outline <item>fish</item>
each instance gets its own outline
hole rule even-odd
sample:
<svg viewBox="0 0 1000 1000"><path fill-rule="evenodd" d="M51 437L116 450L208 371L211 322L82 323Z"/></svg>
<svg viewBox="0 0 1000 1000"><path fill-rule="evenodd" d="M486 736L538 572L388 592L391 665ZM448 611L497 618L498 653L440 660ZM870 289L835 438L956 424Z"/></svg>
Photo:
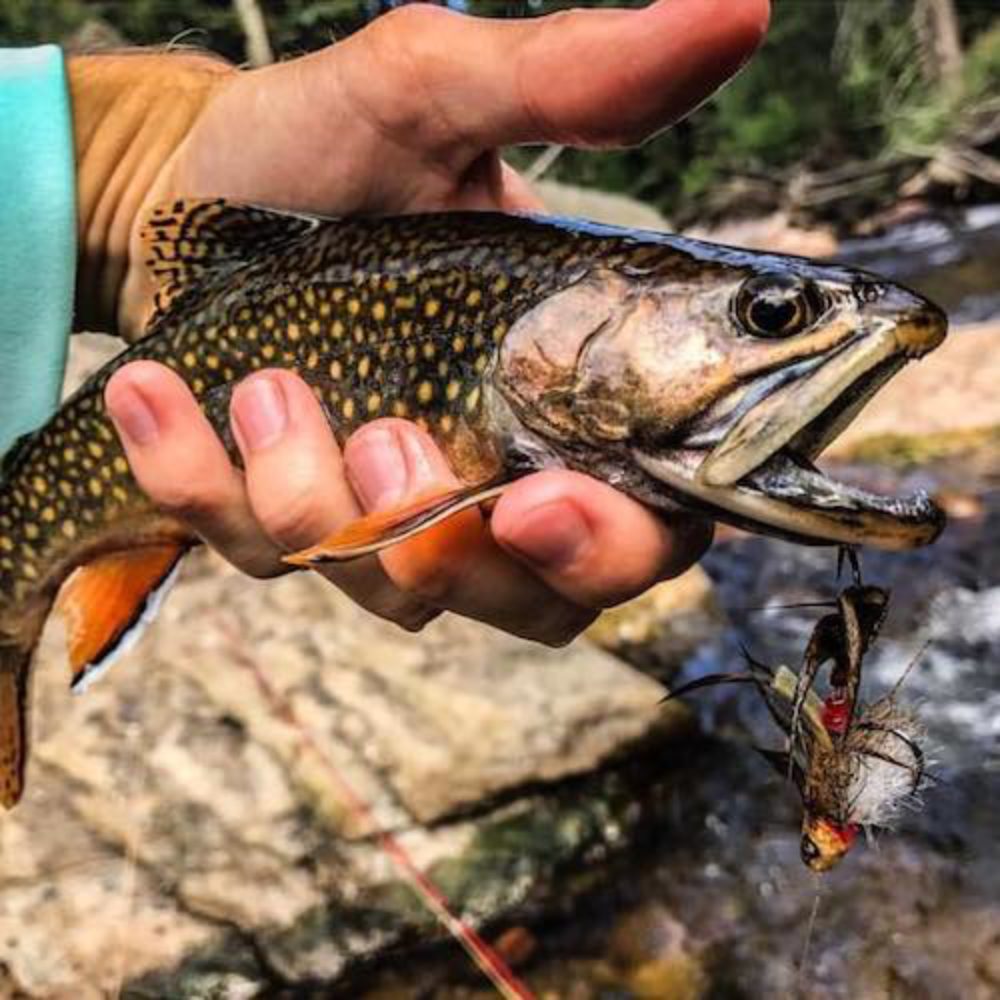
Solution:
<svg viewBox="0 0 1000 1000"><path fill-rule="evenodd" d="M704 675L671 691L663 701L684 696L702 688L729 683L752 683L787 740L783 750L756 747L758 752L797 789L803 808L800 845L801 860L812 871L824 873L838 865L852 848L860 831L891 827L904 809L917 803L927 779L924 743L927 733L917 714L897 699L903 677L889 693L868 704L860 699L863 658L888 613L889 591L861 583L860 579L837 595L838 614L826 616L815 625L799 673L782 664L774 670L744 651L747 671ZM829 658L834 661L828 693L822 699L814 689L819 666Z"/></svg>
<svg viewBox="0 0 1000 1000"><path fill-rule="evenodd" d="M520 476L545 467L568 467L599 477L660 512L687 510L800 542L908 548L932 542L943 526L943 514L926 495L884 498L823 476L812 461L892 374L942 343L948 323L940 309L914 293L862 271L782 255L749 252L685 238L576 221L480 212L330 219L213 199L185 199L156 207L141 232L144 258L157 285L156 306L143 336L85 382L42 427L14 443L0 466L0 802L10 808L22 795L28 750L27 715L31 658L44 623L56 602L66 617L72 688L79 691L103 671L148 621L196 538L182 522L157 509L138 487L104 405L104 390L113 372L138 358L162 362L185 380L236 462L227 409L234 385L258 368L292 368L311 386L340 442L365 422L388 416L413 419L434 435L463 485L357 522L287 561L300 568L362 555L411 537L470 505L483 504Z"/></svg>

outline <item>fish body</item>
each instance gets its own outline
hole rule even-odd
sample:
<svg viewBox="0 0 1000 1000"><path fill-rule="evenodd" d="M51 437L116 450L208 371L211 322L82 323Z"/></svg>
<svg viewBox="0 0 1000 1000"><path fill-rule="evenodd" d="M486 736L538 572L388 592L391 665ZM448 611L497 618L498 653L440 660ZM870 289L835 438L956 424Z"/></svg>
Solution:
<svg viewBox="0 0 1000 1000"><path fill-rule="evenodd" d="M747 252L677 237L571 222L474 212L341 221L294 215L212 200L193 200L158 208L145 228L144 245L161 293L145 336L88 380L43 427L14 446L4 460L0 490L0 801L11 806L21 794L27 749L25 718L31 654L57 594L69 620L70 660L76 685L94 674L143 621L182 554L198 541L182 523L156 510L135 482L104 405L104 389L115 370L137 358L164 362L185 380L236 460L228 422L229 397L238 381L259 368L292 368L312 387L340 441L365 422L388 415L416 420L436 438L466 488L389 515L292 559L302 565L360 554L400 540L538 468L561 465L597 475L660 511L687 509L801 542L872 544L899 549L927 543L940 531L943 516L925 496L890 500L837 484L815 471L811 461L892 373L942 342L947 324L940 310L914 294L862 272L785 256Z"/></svg>

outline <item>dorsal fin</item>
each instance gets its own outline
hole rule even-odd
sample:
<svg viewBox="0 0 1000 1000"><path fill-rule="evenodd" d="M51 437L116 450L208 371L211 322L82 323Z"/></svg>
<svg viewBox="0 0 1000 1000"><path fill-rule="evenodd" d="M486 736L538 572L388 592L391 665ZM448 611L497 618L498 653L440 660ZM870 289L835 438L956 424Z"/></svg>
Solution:
<svg viewBox="0 0 1000 1000"><path fill-rule="evenodd" d="M141 231L146 263L157 281L156 314L162 313L182 290L226 267L246 264L258 255L272 251L313 230L327 220L317 217L276 211L218 199L183 199L155 207Z"/></svg>

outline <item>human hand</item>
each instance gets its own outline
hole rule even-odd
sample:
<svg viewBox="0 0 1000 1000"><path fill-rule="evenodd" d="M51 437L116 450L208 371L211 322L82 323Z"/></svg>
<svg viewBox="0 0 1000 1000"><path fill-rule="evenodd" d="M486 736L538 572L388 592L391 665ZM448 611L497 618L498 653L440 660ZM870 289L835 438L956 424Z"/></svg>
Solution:
<svg viewBox="0 0 1000 1000"><path fill-rule="evenodd" d="M482 21L427 7L405 7L330 49L266 69L240 73L200 56L121 57L150 60L143 74L153 104L172 97L166 118L144 109L143 122L157 121L159 132L118 144L137 159L113 208L88 206L85 193L114 191L100 184L100 120L80 123L84 242L103 263L90 311L115 316L126 334L142 326L151 292L136 243L138 226L152 204L180 195L213 195L333 215L469 208L520 210L540 208L522 180L499 160L498 146L528 140L607 146L637 141L686 113L736 70L757 45L767 21L767 0L665 0L643 11L580 10L529 21ZM291 372L262 372L245 381L233 395L232 416L246 472L235 469L184 384L165 368L141 362L121 370L108 386L107 400L139 482L155 501L180 515L235 564L258 576L280 572L282 552L309 546L360 514L455 481L428 435L401 421L379 421L358 430L341 453L310 390ZM509 487L487 523L477 511L462 515L446 560L415 540L358 563L322 570L359 603L406 626L417 627L444 607L544 641L565 642L589 622L597 609L631 597L657 580L678 573L701 554L711 534L703 523L681 516L667 523L609 486L568 471L531 475ZM155 435L129 434L139 410L154 418Z"/></svg>

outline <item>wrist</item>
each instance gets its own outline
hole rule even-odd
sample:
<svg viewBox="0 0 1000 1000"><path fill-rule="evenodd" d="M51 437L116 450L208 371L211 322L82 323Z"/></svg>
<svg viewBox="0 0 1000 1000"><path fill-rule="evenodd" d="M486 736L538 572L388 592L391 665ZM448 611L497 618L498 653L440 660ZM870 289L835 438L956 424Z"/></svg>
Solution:
<svg viewBox="0 0 1000 1000"><path fill-rule="evenodd" d="M76 327L133 333L137 323L132 311L126 308L124 291L134 250L134 235L139 217L147 208L166 169L212 94L235 75L237 70L214 58L187 53L160 54L134 52L118 54L73 57L67 60L67 75L72 103L77 182L79 257L76 299Z"/></svg>

